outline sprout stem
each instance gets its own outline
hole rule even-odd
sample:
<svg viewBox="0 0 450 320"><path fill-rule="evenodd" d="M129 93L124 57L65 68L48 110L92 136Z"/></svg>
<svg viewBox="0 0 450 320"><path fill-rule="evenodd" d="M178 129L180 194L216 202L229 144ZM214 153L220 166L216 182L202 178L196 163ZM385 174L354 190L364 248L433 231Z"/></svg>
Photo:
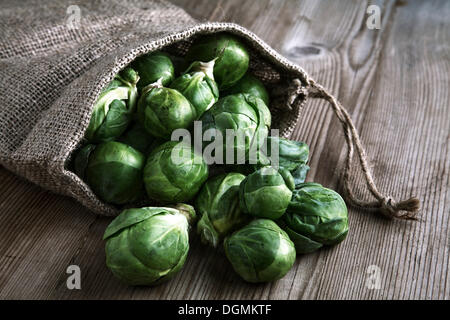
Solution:
<svg viewBox="0 0 450 320"><path fill-rule="evenodd" d="M157 81L146 86L142 89L141 95L143 95L150 91L151 90L155 88L163 88L163 84L162 83L163 79L162 77L157 80Z"/></svg>
<svg viewBox="0 0 450 320"><path fill-rule="evenodd" d="M192 225L195 223L197 216L196 218L196 213L194 208L191 206L187 204L181 203L177 203L179 204L168 206L175 209L185 216L189 224Z"/></svg>
<svg viewBox="0 0 450 320"><path fill-rule="evenodd" d="M208 62L194 61L186 71L185 73L192 72L202 72L207 75L207 76L213 80L214 80L214 77L213 72L215 63L218 58L217 57L212 60Z"/></svg>

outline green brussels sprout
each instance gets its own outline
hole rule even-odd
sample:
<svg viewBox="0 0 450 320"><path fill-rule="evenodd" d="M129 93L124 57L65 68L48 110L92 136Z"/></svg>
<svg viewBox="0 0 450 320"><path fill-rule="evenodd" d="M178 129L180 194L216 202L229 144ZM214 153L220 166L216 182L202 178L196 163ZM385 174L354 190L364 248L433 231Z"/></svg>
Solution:
<svg viewBox="0 0 450 320"><path fill-rule="evenodd" d="M247 72L243 77L230 88L226 92L226 94L244 93L253 95L263 100L266 105L269 106L269 95L266 89L261 81L249 73Z"/></svg>
<svg viewBox="0 0 450 320"><path fill-rule="evenodd" d="M219 94L218 88L216 82L214 81L213 70L215 60L206 63L202 62L193 62L183 75L174 80L170 86L172 88L177 90L185 96L191 103L195 107L198 118L218 100Z"/></svg>
<svg viewBox="0 0 450 320"><path fill-rule="evenodd" d="M309 172L309 167L306 163L308 162L309 152L309 148L307 144L303 142L294 141L279 137L268 136L267 141L267 159L271 159L271 155L272 144L278 144L278 166L286 169L290 171L294 178L295 185L302 183L305 181L308 170Z"/></svg>
<svg viewBox="0 0 450 320"><path fill-rule="evenodd" d="M115 141L109 141L96 146L88 145L80 150L75 161L75 172L86 181L96 195L105 202L115 204L124 204L134 201L139 198L142 194L143 187L142 172L145 162L145 158L140 152L129 146Z"/></svg>
<svg viewBox="0 0 450 320"><path fill-rule="evenodd" d="M279 137L268 136L267 139L267 156L270 157L271 153L272 143L278 143L279 159L279 166L291 171L295 170L300 164L305 164L308 162L309 152L309 148L307 144L303 142L294 141Z"/></svg>
<svg viewBox="0 0 450 320"><path fill-rule="evenodd" d="M297 253L308 253L316 250L325 245L333 245L343 241L348 232L348 217L346 204L339 194L316 183L305 183L296 187L293 193L292 199L280 223L295 244Z"/></svg>
<svg viewBox="0 0 450 320"><path fill-rule="evenodd" d="M144 170L144 182L148 197L161 203L185 202L193 198L199 190L208 177L208 168L201 155L198 155L190 145L174 141L170 141L161 145L151 152L147 160Z"/></svg>
<svg viewBox="0 0 450 320"><path fill-rule="evenodd" d="M251 95L243 94L233 94L220 99L214 104L212 108L205 112L201 118L203 134L206 130L214 129L222 135L223 143L223 159L225 163L227 153L234 154L236 160L241 153L248 159L250 150L258 150L264 140L267 136L271 121L270 112L262 100ZM227 144L226 136L229 129L233 130L237 135L234 139L234 144ZM244 140L240 144L239 134L243 135ZM205 146L210 142L205 142Z"/></svg>
<svg viewBox="0 0 450 320"><path fill-rule="evenodd" d="M240 79L242 78L247 71L249 64L249 55L243 44L235 37L229 34L221 34L217 34L205 36L199 39L193 43L186 55L186 60L190 63L194 61L210 61L217 58L214 68L214 77L221 91L230 87Z"/></svg>
<svg viewBox="0 0 450 320"><path fill-rule="evenodd" d="M189 221L192 217L175 208L154 207L126 209L114 219L106 229L103 238L106 242L105 249L107 266L117 278L130 285L155 285L168 280L176 274L184 265L189 249ZM190 214L195 213L191 207Z"/></svg>
<svg viewBox="0 0 450 320"><path fill-rule="evenodd" d="M163 86L167 86L174 78L174 67L171 60L168 55L160 51L156 51L151 53L145 54L136 58L131 64L132 68L133 68L139 73L140 79L137 85L140 92L145 86L154 83L160 79Z"/></svg>
<svg viewBox="0 0 450 320"><path fill-rule="evenodd" d="M292 191L295 187L292 175L286 169L282 168L278 170L272 167L264 167L247 176L240 186L239 195L241 210L255 217L272 219L274 220L280 218L286 210L292 197Z"/></svg>
<svg viewBox="0 0 450 320"><path fill-rule="evenodd" d="M151 136L139 122L134 122L127 130L118 140L118 141L126 144L130 146L139 151L145 155L148 155L150 151L162 143L162 140Z"/></svg>
<svg viewBox="0 0 450 320"><path fill-rule="evenodd" d="M231 263L235 271L245 280L253 283L274 281L283 277L292 267L295 261L296 253L294 245L286 233L277 224L270 220L266 219L256 219L243 228L235 232L224 241L224 247L227 258Z"/></svg>
<svg viewBox="0 0 450 320"><path fill-rule="evenodd" d="M102 92L94 105L90 121L85 133L85 137L88 142L99 143L113 140L120 136L127 128L132 119L132 114L134 113L137 99L137 93L136 84L139 79L138 73L130 68L124 68Z"/></svg>
<svg viewBox="0 0 450 320"><path fill-rule="evenodd" d="M241 211L239 205L239 185L245 179L244 175L237 173L229 173L216 176L210 179L204 184L197 197L195 203L195 207L201 216L197 226L197 231L200 235L204 243L217 247L218 243L227 235L235 229L245 223L248 219Z"/></svg>
<svg viewBox="0 0 450 320"><path fill-rule="evenodd" d="M291 171L291 173L294 179L294 183L296 186L305 182L307 174L310 168L308 165L304 164L300 164L297 168Z"/></svg>
<svg viewBox="0 0 450 320"><path fill-rule="evenodd" d="M160 80L157 83L151 84L143 88L138 104L138 119L147 131L152 135L156 137L168 140L175 129L183 128L185 129L189 127L197 117L196 109L180 92L174 89L162 87Z"/></svg>

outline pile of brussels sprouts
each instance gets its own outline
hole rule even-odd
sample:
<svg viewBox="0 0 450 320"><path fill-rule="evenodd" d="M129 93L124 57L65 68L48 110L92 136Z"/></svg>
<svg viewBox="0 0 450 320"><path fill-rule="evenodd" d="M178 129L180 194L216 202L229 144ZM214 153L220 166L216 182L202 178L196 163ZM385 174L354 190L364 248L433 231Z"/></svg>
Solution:
<svg viewBox="0 0 450 320"><path fill-rule="evenodd" d="M83 144L73 158L73 169L102 201L127 208L110 223L103 236L106 241L106 264L116 277L131 285L154 285L170 278L183 267L189 248L189 228L194 225L203 243L216 247L224 247L224 253L237 273L247 282L269 282L283 277L293 265L297 254L309 253L325 246L337 244L345 238L348 230L347 207L339 194L316 183L305 182L308 166L309 149L306 144L269 135L271 120L269 95L262 82L249 72L249 53L237 37L227 34L215 34L196 39L184 57L175 57L163 52L153 52L140 56L118 74L102 92L94 106ZM207 165L203 156L189 144L170 140L173 131L182 128L190 130L196 120L202 121L202 130L214 129L223 133L230 129L240 129L244 134L244 140L235 139L223 143L223 159L227 153L245 155L244 163L231 165ZM260 146L262 140L268 147L259 153L257 161L250 163L248 157L250 149ZM135 208L136 203L151 203L159 206ZM272 150L278 150L278 164L273 164ZM174 66L175 60L177 66L184 65L182 74ZM175 154L184 161L174 161Z"/></svg>

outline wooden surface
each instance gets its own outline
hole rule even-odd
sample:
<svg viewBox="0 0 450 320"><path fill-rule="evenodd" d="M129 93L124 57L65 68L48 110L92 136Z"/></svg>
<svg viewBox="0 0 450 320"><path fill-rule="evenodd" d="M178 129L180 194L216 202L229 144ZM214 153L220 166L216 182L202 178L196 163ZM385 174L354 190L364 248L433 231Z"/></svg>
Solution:
<svg viewBox="0 0 450 320"><path fill-rule="evenodd" d="M450 1L419 1L377 2L381 9L381 29L369 30L366 25L368 3L361 1L256 1L244 0L210 1L174 0L199 20L233 21L253 31L282 54L303 67L317 80L334 93L349 110L365 144L379 189L399 199L417 195L423 203L419 222L388 221L361 210L349 209L350 231L346 240L338 246L298 258L292 270L280 281L263 285L247 285L234 273L221 252L206 248L194 237L189 257L184 268L172 281L154 288L133 288L123 285L113 277L105 265L104 244L101 237L110 219L96 217L73 200L52 194L18 178L4 169L0 168L0 298L26 299L191 299L448 299L450 295L449 256L449 157L450 19ZM344 139L338 123L326 105L321 102L313 101L308 104L292 138L308 142L312 152L310 179L339 190L339 174L345 154ZM66 286L66 267L77 264L81 269L81 290L68 290ZM372 264L379 268L381 289L368 288L369 268ZM357 192L363 192L361 174L355 174L353 180Z"/></svg>

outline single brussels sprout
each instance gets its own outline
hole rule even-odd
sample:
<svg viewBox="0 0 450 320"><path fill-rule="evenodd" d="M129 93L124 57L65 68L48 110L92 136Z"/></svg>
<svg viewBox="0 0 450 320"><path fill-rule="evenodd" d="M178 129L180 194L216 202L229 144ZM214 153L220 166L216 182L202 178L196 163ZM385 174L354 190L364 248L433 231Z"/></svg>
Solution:
<svg viewBox="0 0 450 320"><path fill-rule="evenodd" d="M348 232L348 217L346 204L339 194L316 183L305 183L296 187L293 193L292 199L280 223L295 244L297 253L308 253L316 250L325 245L333 245L343 241Z"/></svg>
<svg viewBox="0 0 450 320"><path fill-rule="evenodd" d="M127 129L127 131L117 140L130 146L139 151L145 155L148 155L150 151L157 147L158 145L162 144L163 141L150 135L140 123L136 121Z"/></svg>
<svg viewBox="0 0 450 320"><path fill-rule="evenodd" d="M253 95L263 100L266 105L269 106L269 95L266 89L261 81L252 75L248 71L244 76L229 89L226 92L226 94L244 93Z"/></svg>
<svg viewBox="0 0 450 320"><path fill-rule="evenodd" d="M224 241L224 247L227 258L231 263L235 271L245 280L252 283L273 281L282 278L292 267L295 261L296 253L294 245L287 235L277 224L270 220L266 219L256 219L243 228L235 232Z"/></svg>
<svg viewBox="0 0 450 320"><path fill-rule="evenodd" d="M161 203L185 202L193 198L199 190L208 177L208 168L201 155L197 154L191 146L181 142L169 141L159 146L151 152L147 160L144 170L144 182L147 193L150 198Z"/></svg>
<svg viewBox="0 0 450 320"><path fill-rule="evenodd" d="M223 161L226 162L226 154L234 155L234 161L239 160L237 156L242 155L249 159L249 151L254 150L258 150L267 136L271 121L270 114L267 107L261 99L247 94L236 94L227 96L218 100L218 102L214 104L212 108L205 112L201 118L203 134L208 130L213 129L221 134L223 143ZM227 135L230 128L236 135L232 144L227 143ZM205 147L211 142L205 142L203 147ZM244 139L238 139L240 135Z"/></svg>
<svg viewBox="0 0 450 320"><path fill-rule="evenodd" d="M94 105L90 121L87 129L85 133L85 138L88 142L99 143L113 140L120 136L127 128L132 119L132 114L134 113L137 99L137 93L136 84L139 79L138 73L130 68L124 68L102 92Z"/></svg>
<svg viewBox="0 0 450 320"><path fill-rule="evenodd" d="M292 175L284 167L277 170L272 167L264 167L247 176L240 186L239 195L241 209L246 213L259 218L278 219L284 214L288 206L292 196L292 191L295 187Z"/></svg>
<svg viewBox="0 0 450 320"><path fill-rule="evenodd" d="M309 154L309 148L307 144L303 142L294 141L279 137L269 136L267 139L267 149L266 153L268 161L273 165L276 160L271 158L276 155L272 155L272 147L277 147L272 144L278 144L278 166L289 170L294 178L295 185L302 183L305 181L307 173L309 170L309 166L307 165Z"/></svg>
<svg viewBox="0 0 450 320"><path fill-rule="evenodd" d="M169 85L174 78L174 67L171 60L168 55L160 51L156 51L148 54L145 54L136 58L131 64L132 68L133 68L139 73L140 79L137 85L140 92L145 86L154 83L160 79L163 86Z"/></svg>
<svg viewBox="0 0 450 320"><path fill-rule="evenodd" d="M206 63L202 62L193 62L183 75L174 80L170 86L172 88L177 90L185 96L189 100L196 110L197 118L198 118L218 100L219 94L218 88L216 82L214 81L213 70L215 60Z"/></svg>
<svg viewBox="0 0 450 320"><path fill-rule="evenodd" d="M140 152L125 144L113 141L100 144L95 147L89 145L81 150L75 162L76 166L76 173L83 178L97 196L105 202L118 205L128 203L136 200L142 195L143 187L142 172L145 162L145 158Z"/></svg>
<svg viewBox="0 0 450 320"><path fill-rule="evenodd" d="M189 127L197 117L196 109L180 92L174 89L163 87L160 81L149 85L142 89L141 97L138 102L138 119L146 130L152 135L156 137L168 140L175 129L183 128L185 129Z"/></svg>
<svg viewBox="0 0 450 320"><path fill-rule="evenodd" d="M105 249L107 266L117 278L130 285L155 285L168 280L176 274L184 265L189 249L189 221L192 217L175 208L163 207L145 207L141 208L126 209L114 219L106 229L103 238L106 242ZM190 212L194 212L192 206Z"/></svg>
<svg viewBox="0 0 450 320"><path fill-rule="evenodd" d="M304 164L300 164L297 168L291 171L291 173L294 179L294 183L296 186L305 182L307 174L310 168L308 165Z"/></svg>
<svg viewBox="0 0 450 320"><path fill-rule="evenodd" d="M295 170L300 164L305 164L308 162L309 152L309 148L307 144L303 142L294 141L279 137L268 136L267 139L267 156L271 157L272 144L278 144L278 151L279 160L278 162L279 166L291 171Z"/></svg>
<svg viewBox="0 0 450 320"><path fill-rule="evenodd" d="M197 225L197 231L200 235L204 243L217 247L218 243L227 235L238 227L247 222L248 217L241 212L239 205L239 185L245 179L244 175L237 173L229 173L216 176L210 179L204 184L197 197L195 203L195 208L201 217Z"/></svg>
<svg viewBox="0 0 450 320"><path fill-rule="evenodd" d="M240 79L242 78L247 71L249 64L249 55L243 44L235 37L231 35L222 33L223 34L217 34L205 36L194 42L186 55L186 60L190 63L196 61L210 61L217 58L214 67L214 77L221 91L230 87Z"/></svg>

